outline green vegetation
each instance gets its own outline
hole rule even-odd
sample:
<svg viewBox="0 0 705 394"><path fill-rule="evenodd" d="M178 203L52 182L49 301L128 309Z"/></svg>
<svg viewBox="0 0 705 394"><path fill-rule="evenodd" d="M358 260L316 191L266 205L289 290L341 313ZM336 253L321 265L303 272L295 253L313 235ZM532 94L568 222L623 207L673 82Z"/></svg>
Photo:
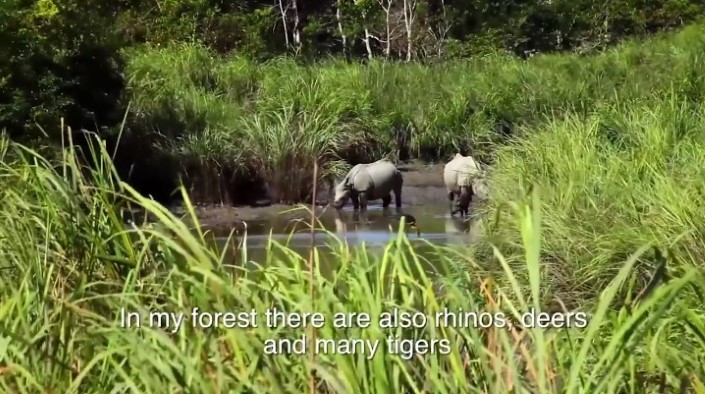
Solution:
<svg viewBox="0 0 705 394"><path fill-rule="evenodd" d="M307 66L283 59L259 65L241 58L219 58L202 47L186 46L140 50L130 54L127 69L132 78L130 86L134 109L152 120L165 137L165 149L188 169L189 182L216 178L223 169L268 180L275 199L302 201L310 187L300 180L310 177L311 157L316 157L330 169L339 168L339 159L352 163L373 161L385 155L404 160L441 161L465 146L485 163L492 163L495 151L522 128L529 134L544 127L546 117L568 115L582 117L612 108L653 105L669 95L697 106L702 100L705 83L701 54L705 47L705 28L698 24L677 33L643 42L628 42L596 56L566 55L542 55L526 61L499 54L477 59L427 65L374 62L368 65L348 64L333 60ZM281 179L276 175L290 168L301 168L304 173ZM276 194L278 190L290 191L290 196ZM215 195L213 199L219 201L223 195Z"/></svg>
<svg viewBox="0 0 705 394"><path fill-rule="evenodd" d="M132 2L13 0L0 4L0 42L0 78L0 166L0 385L5 392L225 392L302 392L312 380L321 393L458 392L705 392L705 326L703 306L703 201L705 154L705 24L694 24L678 31L642 37L702 16L702 3L693 1L530 2L519 8L508 2L467 1L438 9L433 2L395 2L387 20L384 8L390 2L326 2L318 9L301 6L281 17L275 8L252 1L239 10L207 1L165 2L157 13ZM346 245L335 245L341 264L326 279L283 244L253 271L234 267L197 226L193 229L144 194L168 195L182 179L191 223L197 220L189 201L248 200L266 186L274 200L306 201L311 188L313 163L318 163L324 178L343 171L347 165L387 155L399 160L439 161L464 148L491 166L490 202L484 226L486 241L463 252L437 247L437 258L451 267L449 275L424 273L412 243L401 234L380 255L352 254ZM382 351L370 361L359 355L264 355L265 339L301 337L303 330L184 328L175 334L155 328L120 328L119 311L250 311L275 307L285 311L368 312L374 316L397 307L432 314L444 308L522 313L531 307L554 312L561 306L590 313L590 327L555 330L382 329L319 329L316 336L330 339L403 337L451 340L452 353L405 358ZM159 218L154 226L126 228L119 208L127 201ZM104 145L60 127L40 129L61 116L73 128L99 129ZM366 45L362 38L385 35L388 28L405 33ZM516 56L535 49L545 53L526 60Z"/></svg>
<svg viewBox="0 0 705 394"><path fill-rule="evenodd" d="M690 99L700 95L698 56L702 48L701 28L692 27L681 33L641 45L635 42L592 58L584 58L626 40L636 40L696 21L705 15L703 4L695 0L634 1L554 0L511 1L467 0L451 2L428 0L343 0L314 2L283 0L275 3L252 0L230 4L209 0L172 0L155 5L129 0L107 3L94 0L10 0L0 6L0 39L11 44L0 48L0 126L15 140L57 144L61 134L51 125L61 117L73 129L98 130L110 145L121 145L115 163L120 174L143 193L165 202L180 180L184 180L194 200L244 202L264 197L267 187L274 201L307 201L310 179L303 173L283 178L282 169L310 167L317 160L326 176L340 171L345 160L350 164L389 154L403 160L441 161L460 146L469 146L485 161L491 161L490 153L518 126L540 120L547 114L590 111L597 105L667 91L674 77ZM573 53L545 56L524 62L523 57L536 53Z"/></svg>
<svg viewBox="0 0 705 394"><path fill-rule="evenodd" d="M653 103L606 107L584 118L573 116L554 119L519 141L498 151L490 187L497 204L510 204L521 197L521 190L539 188L543 197L541 210L545 223L544 244L547 281L543 284L543 290L575 303L596 297L622 266L621 262L631 251L645 244L655 244L667 249L669 257L678 262L675 269L685 266L698 265L703 256L701 195L705 181L700 170L705 160L705 147L702 106L681 100L679 95L673 94ZM503 251L515 249L507 240L517 240L520 234L503 224L516 221L513 215L504 214L490 231L494 243ZM642 259L635 280L643 287L655 265L655 257ZM481 256L492 252L487 250L479 250Z"/></svg>
<svg viewBox="0 0 705 394"><path fill-rule="evenodd" d="M316 332L318 339L384 339L389 336L411 339L448 339L452 344L450 353L408 357L382 351L370 360L361 355L319 354L314 358L298 355L264 355L264 341L271 338L299 338L307 333L303 329L233 328L194 329L188 322L176 333L149 327L121 328L120 308L146 315L152 310L189 314L194 306L203 311L258 311L274 307L288 312L317 310L330 318L335 312L365 312L375 316L395 308L434 315L445 308L452 310L522 313L532 307L543 310L542 291L550 271L544 261L557 251L554 242L541 240L562 229L554 216L547 217L542 231L541 212L562 200L579 201L587 191L578 187L541 201L534 195L518 200L514 212L518 221L503 226L517 229L524 245L505 257L497 251L493 264L509 287L494 287L491 280L478 283L483 268L471 257L438 248L440 259L465 266L465 274L454 280L423 273L412 246L402 233L387 246L382 256L353 257L343 244L337 247L342 262L330 280L301 267L306 262L292 251L284 259L271 258L253 272L230 266L220 251L211 248L201 230L193 231L157 203L116 182L107 151L96 149L92 153L104 166L81 173L73 150L67 150L58 168L36 153L6 141L2 147L2 226L0 294L0 384L5 392L27 393L40 391L95 392L107 391L158 393L168 391L231 392L304 392L309 386L313 369L315 392L504 392L530 390L534 392L647 392L703 389L703 322L699 292L705 279L688 254L677 252L656 262L664 272L655 275L652 285L635 300L630 294L638 267L644 265L645 247L623 260L599 299L589 300L580 309L590 313L589 327L556 330L458 329L430 326L425 329L333 329L330 323ZM160 226L126 229L113 206L117 192L159 217ZM624 243L616 242L597 248L587 263L595 276L606 272L605 253L626 251ZM618 229L614 237L638 237L638 227ZM587 171L591 163L577 160L576 165ZM614 214L632 212L627 204ZM550 160L546 169L557 170Z"/></svg>

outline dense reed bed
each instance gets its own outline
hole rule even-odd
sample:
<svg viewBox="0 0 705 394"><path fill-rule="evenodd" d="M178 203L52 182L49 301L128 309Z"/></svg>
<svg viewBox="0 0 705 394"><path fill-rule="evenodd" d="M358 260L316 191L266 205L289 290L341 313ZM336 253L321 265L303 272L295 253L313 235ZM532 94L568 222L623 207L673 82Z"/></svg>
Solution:
<svg viewBox="0 0 705 394"><path fill-rule="evenodd" d="M512 203L522 196L523 191L536 187L542 194L541 210L546 228L544 238L545 263L548 267L544 290L549 293L553 291L565 300L581 300L594 298L621 268L623 259L633 250L647 244L657 245L668 250L669 255L681 265L696 265L700 267L705 255L702 198L705 182L701 169L705 163L705 114L701 103L688 101L680 94L672 92L659 101L644 102L634 101L597 109L587 116L570 115L550 119L539 129L528 129L519 140L498 149L490 183L493 205L490 210L495 217L496 225L487 227L489 237L504 245L502 249L514 247L505 240L517 240L520 234L510 225L516 221L511 212L500 212L501 206ZM655 269L655 255L642 258L638 269L643 273ZM635 275L637 281L644 287L649 275ZM491 255L492 251L480 246L478 256Z"/></svg>

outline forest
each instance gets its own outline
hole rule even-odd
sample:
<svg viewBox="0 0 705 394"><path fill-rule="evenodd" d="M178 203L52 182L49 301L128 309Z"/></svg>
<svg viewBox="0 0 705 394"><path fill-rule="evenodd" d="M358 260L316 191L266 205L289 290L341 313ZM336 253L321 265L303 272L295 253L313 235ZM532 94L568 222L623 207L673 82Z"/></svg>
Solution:
<svg viewBox="0 0 705 394"><path fill-rule="evenodd" d="M289 392L326 393L600 393L705 392L705 271L705 212L700 205L705 187L705 4L694 0L334 0L309 1L123 0L5 0L0 3L0 315L0 391L11 393L222 393ZM480 242L452 246L404 233L404 217L382 245L314 244L315 223L322 208L312 205L305 215L312 246L302 253L267 229L234 228L223 238L201 226L204 212L219 204L230 206L241 220L247 205L266 196L273 203L310 203L317 179L338 177L353 165L386 157L398 164L439 168L459 151L467 151L489 167L489 202L477 209L482 215ZM205 327L186 321L175 328L141 322L217 312L265 315L274 308L287 313L370 315L369 327L270 327L248 323L241 328ZM586 317L573 327L454 327L438 325L379 327L378 316L391 311L434 317L454 310L519 319L529 312ZM264 344L305 338L327 343L443 343L442 352L268 354ZM146 213L149 222L125 222L125 203ZM446 217L418 216L419 225L443 224ZM180 212L169 207L174 199L181 201Z"/></svg>
<svg viewBox="0 0 705 394"><path fill-rule="evenodd" d="M10 43L1 50L0 126L13 140L55 143L61 139L60 119L81 139L80 129L99 133L109 146L121 145L115 160L120 174L142 192L165 202L181 180L199 201L248 203L267 194L275 201L306 201L307 182L311 157L318 157L328 173L340 173L339 160L354 164L387 154L403 160L441 161L457 149L470 146L484 156L517 127L537 117L577 105L587 111L592 94L571 85L580 77L583 88L607 95L626 71L618 68L605 77L584 65L583 57L627 39L634 39L685 25L704 14L705 6L694 0L625 1L370 1L335 1L223 2L202 0L141 2L123 0L107 3L90 0L53 1L9 0L0 9L2 41ZM544 83L530 75L550 66L554 87L573 97L559 98L544 88L545 97L535 98L532 83ZM563 61L527 63L522 60L536 53L570 52ZM282 146L283 138L294 129L306 132L300 146ZM293 164L308 173L278 182L277 173ZM263 155L268 146L281 147ZM304 191L290 185L301 184Z"/></svg>

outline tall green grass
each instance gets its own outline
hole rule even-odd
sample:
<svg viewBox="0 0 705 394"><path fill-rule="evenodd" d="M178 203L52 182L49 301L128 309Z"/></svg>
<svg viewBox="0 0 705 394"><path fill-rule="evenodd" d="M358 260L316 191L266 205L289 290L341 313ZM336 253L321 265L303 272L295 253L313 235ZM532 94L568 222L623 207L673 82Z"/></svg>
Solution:
<svg viewBox="0 0 705 394"><path fill-rule="evenodd" d="M440 264L454 267L452 277L425 272L414 246L401 233L379 254L352 253L344 243L334 245L340 263L330 275L307 270L302 257L284 245L270 242L271 253L256 267L246 271L209 241L186 197L187 218L180 218L121 182L104 147L94 143L86 153L98 165L83 169L74 148L67 148L58 160L0 139L0 386L4 392L302 392L312 380L321 393L402 392L529 392L554 393L705 392L705 321L703 317L703 211L700 207L705 183L701 173L705 159L701 49L705 47L700 26L642 44L630 43L593 58L564 55L540 56L526 62L501 57L441 65L346 64L331 62L305 68L283 59L260 66L243 59L218 59L195 47L132 53L130 70L134 105L143 120L167 136L167 148L187 166L218 177L225 169L267 179L276 190L293 190L301 199L311 185L307 173L318 163L323 177L344 170L343 160L399 154L408 147L413 158L438 158L469 140L477 157L493 158L485 242L464 251L434 247ZM265 355L262 347L268 338L296 338L311 332L300 329L204 329L188 326L175 333L151 327L120 328L119 310L188 312L195 307L205 311L321 311L330 324L316 331L316 337L383 339L389 336L451 340L451 354L426 354L406 358L383 351L370 360L360 355ZM588 311L591 324L585 328L537 330L427 328L421 329L334 329L329 322L335 312L366 312L374 316L394 308L432 314L443 309L519 313L530 309ZM125 227L119 207L126 202L144 209L158 221L153 225ZM516 138L508 142L491 128L501 121L517 124Z"/></svg>
<svg viewBox="0 0 705 394"><path fill-rule="evenodd" d="M22 393L49 392L90 393L107 392L161 393L166 392L304 392L312 380L317 393L463 392L605 393L704 390L705 321L697 309L702 303L698 291L705 283L704 275L684 255L663 257L660 264L670 275L656 275L649 291L630 301L631 278L649 245L643 245L624 257L595 301L577 309L590 313L589 327L551 330L531 329L524 330L435 327L404 329L361 328L335 329L329 324L315 332L319 339L384 339L389 335L412 339L449 339L453 345L449 354L430 354L407 357L382 351L369 360L359 354L265 355L262 347L268 338L298 338L309 331L293 329L271 329L263 326L247 329L197 329L188 324L176 333L151 327L122 328L118 316L120 309L146 314L151 311L190 312L195 306L204 311L263 311L273 307L290 312L319 311L330 319L335 312L365 312L374 316L394 308L433 314L446 308L453 310L522 313L532 308L543 309L542 296L546 282L545 249L554 247L550 238L558 222L544 207L559 198L546 191L516 196L510 209L517 248L493 249L492 262L499 269L492 278L478 277L482 263L464 254L438 248L439 259L466 264L464 275L451 280L424 271L412 245L402 233L387 245L382 255L351 254L345 244L338 245L340 264L332 276L323 277L315 267L308 273L292 250L284 258L271 254L261 267L248 272L223 259L226 253L215 248L199 228L192 229L162 206L119 182L105 149L97 143L89 153L102 165L81 172L74 149L67 149L59 167L31 150L3 141L0 152L0 220L0 329L0 386L4 392ZM158 219L155 226L126 227L115 208L117 200L129 200ZM603 261L586 259L597 274ZM198 220L186 198L189 219ZM285 246L272 243L271 248L287 251ZM616 238L625 233L617 227Z"/></svg>
<svg viewBox="0 0 705 394"><path fill-rule="evenodd" d="M527 61L499 54L473 60L432 64L402 64L375 62L363 65L328 59L312 65L302 65L286 58L260 64L241 58L220 58L197 46L137 49L127 53L131 96L137 112L144 115L142 126L157 129L167 137L168 147L185 163L211 160L217 168L231 166L243 173L261 175L279 190L295 189L299 179L277 179L273 174L285 163L300 162L300 168L311 168L313 164L301 157L320 157L322 163L343 159L351 163L376 160L385 155L399 158L441 161L449 158L460 148L469 146L472 154L485 162L493 161L493 154L519 126L541 126L547 117L570 114L584 115L604 106L658 102L667 94L676 93L685 101L702 102L705 83L702 56L705 45L703 24L641 42L628 42L596 56L565 54L535 56ZM323 175L337 174L341 170L322 170Z"/></svg>
<svg viewBox="0 0 705 394"><path fill-rule="evenodd" d="M501 242L518 238L518 232L511 226L516 220L510 212L499 212L501 205L514 201L521 196L522 190L538 187L543 196L540 208L546 225L544 262L549 267L547 292L554 293L564 299L584 300L593 298L617 272L627 254L645 244L653 244L668 249L671 257L679 262L678 266L699 266L705 255L703 236L705 217L701 205L705 181L701 169L705 163L705 113L701 104L689 102L680 94L672 92L656 103L627 103L601 108L586 116L570 115L551 119L539 130L527 130L522 138L498 150L489 188L494 195L490 216L500 215L496 226L489 226L490 236ZM636 269L642 273L653 271L657 264L654 256L643 256ZM642 286L646 285L647 275L638 275L635 279ZM487 255L492 252L485 247L478 255Z"/></svg>

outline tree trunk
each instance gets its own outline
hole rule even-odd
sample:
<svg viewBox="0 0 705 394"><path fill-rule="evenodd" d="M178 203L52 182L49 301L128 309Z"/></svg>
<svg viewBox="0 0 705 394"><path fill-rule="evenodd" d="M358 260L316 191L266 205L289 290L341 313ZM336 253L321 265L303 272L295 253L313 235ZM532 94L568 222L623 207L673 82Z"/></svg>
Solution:
<svg viewBox="0 0 705 394"><path fill-rule="evenodd" d="M286 0L279 0L278 3L281 16L282 24L283 24L285 43L286 47L289 48L290 46L288 30L287 16L287 12L289 7L287 3L286 8L283 3Z"/></svg>
<svg viewBox="0 0 705 394"><path fill-rule="evenodd" d="M391 8L393 0L378 0L379 5L385 13L385 26L386 32L384 52L385 58L389 58L391 50L391 35L390 16Z"/></svg>
<svg viewBox="0 0 705 394"><path fill-rule="evenodd" d="M298 5L298 0L291 0L291 4L294 15L294 25L292 30L292 34L295 47L300 48L301 44L301 32L300 19Z"/></svg>
<svg viewBox="0 0 705 394"><path fill-rule="evenodd" d="M390 55L391 45L391 40L390 17L390 12L392 0L388 0L387 7L384 11L385 11L386 34L386 36L385 57L388 59Z"/></svg>
<svg viewBox="0 0 705 394"><path fill-rule="evenodd" d="M364 30L365 36L364 41L368 55L368 59L373 59L373 54L370 43L370 39L372 36L370 33L366 23L365 24Z"/></svg>
<svg viewBox="0 0 705 394"><path fill-rule="evenodd" d="M337 0L336 11L336 18L338 26L338 30L341 37L343 52L344 56L348 58L347 41L347 37L344 31L342 21L341 0Z"/></svg>
<svg viewBox="0 0 705 394"><path fill-rule="evenodd" d="M403 6L404 10L404 19L406 31L407 47L406 60L409 61L412 59L413 47L412 41L413 33L412 29L415 17L416 1L414 0L404 0Z"/></svg>

